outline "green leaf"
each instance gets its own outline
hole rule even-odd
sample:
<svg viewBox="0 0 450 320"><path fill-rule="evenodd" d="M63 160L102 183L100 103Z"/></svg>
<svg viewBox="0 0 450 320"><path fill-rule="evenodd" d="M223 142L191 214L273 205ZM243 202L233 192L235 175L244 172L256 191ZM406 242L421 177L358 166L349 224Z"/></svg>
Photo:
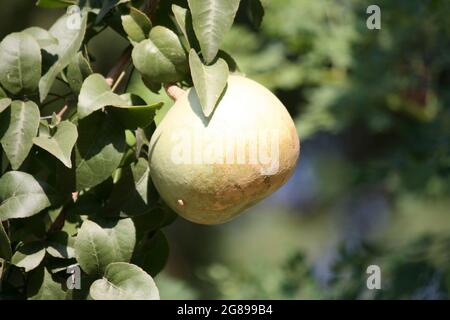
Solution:
<svg viewBox="0 0 450 320"><path fill-rule="evenodd" d="M102 275L107 265L115 261L116 255L114 247L106 231L93 221L87 220L86 219L80 228L74 244L76 259L83 271L90 275Z"/></svg>
<svg viewBox="0 0 450 320"><path fill-rule="evenodd" d="M46 246L46 251L52 256L56 258L67 259L75 258L74 239L67 233L63 231L57 231L57 232L50 234L47 239Z"/></svg>
<svg viewBox="0 0 450 320"><path fill-rule="evenodd" d="M140 266L148 273L153 277L157 275L164 267L167 261L169 254L169 245L165 236L161 231L157 231L151 238L147 238L143 240L139 244L132 262Z"/></svg>
<svg viewBox="0 0 450 320"><path fill-rule="evenodd" d="M25 33L33 37L37 42L41 48L45 48L52 45L56 45L58 44L58 40L50 34L50 32L42 28L38 27L31 27L24 30L22 31Z"/></svg>
<svg viewBox="0 0 450 320"><path fill-rule="evenodd" d="M61 8L76 4L76 1L74 0L39 0L36 2L36 6L46 8Z"/></svg>
<svg viewBox="0 0 450 320"><path fill-rule="evenodd" d="M27 293L28 299L33 300L65 300L65 293L60 283L54 280L52 276L45 267L40 267L32 272L29 277L27 288Z"/></svg>
<svg viewBox="0 0 450 320"><path fill-rule="evenodd" d="M14 94L18 94L22 92L30 93L37 89L41 73L41 63L42 61L39 43L33 37L26 33L12 33L4 38L0 45L0 82L4 88Z"/></svg>
<svg viewBox="0 0 450 320"><path fill-rule="evenodd" d="M11 103L12 102L11 99L7 98L1 98L0 101L0 113L4 111Z"/></svg>
<svg viewBox="0 0 450 320"><path fill-rule="evenodd" d="M0 220L29 217L38 213L42 210L50 206L49 189L45 183L38 181L31 175L27 173L16 171L9 171L0 178Z"/></svg>
<svg viewBox="0 0 450 320"><path fill-rule="evenodd" d="M37 134L40 118L40 114L38 106L33 101L22 102L24 101L13 101L9 109L2 113L0 117L0 141L13 169L18 169L27 156L31 149L33 144L33 139ZM7 130L3 133L2 135L2 130Z"/></svg>
<svg viewBox="0 0 450 320"><path fill-rule="evenodd" d="M56 127L56 131L53 135L41 134L33 139L34 144L49 152L62 162L66 166L69 168L72 168L71 156L72 150L74 146L78 136L77 128L74 124L67 120L62 122Z"/></svg>
<svg viewBox="0 0 450 320"><path fill-rule="evenodd" d="M12 255L11 246L11 244L8 236L5 230L1 221L0 222L0 258L9 261Z"/></svg>
<svg viewBox="0 0 450 320"><path fill-rule="evenodd" d="M208 117L212 114L226 87L229 73L228 65L223 59L219 58L213 65L207 66L202 63L195 50L191 49L189 56L189 62L194 86L205 116Z"/></svg>
<svg viewBox="0 0 450 320"><path fill-rule="evenodd" d="M114 248L115 256L115 262L129 262L132 256L136 242L136 230L133 221L129 218L117 220L118 219L104 220L99 221L99 225L105 230L110 240L110 242Z"/></svg>
<svg viewBox="0 0 450 320"><path fill-rule="evenodd" d="M139 97L135 95L129 94L125 94L120 97L127 101L127 106L123 107L114 108L114 112L123 124L125 128L134 130L139 127L144 128L148 126L152 123L156 113L163 105L162 102L146 105L145 101Z"/></svg>
<svg viewBox="0 0 450 320"><path fill-rule="evenodd" d="M97 280L91 285L90 292L90 296L95 300L159 300L159 292L154 281L150 275L137 266L127 263L120 262L118 263L113 263L108 266L102 279Z"/></svg>
<svg viewBox="0 0 450 320"><path fill-rule="evenodd" d="M40 135L33 139L34 144L49 152L62 162L67 168L72 168L72 162L70 158L73 148L78 137L77 127L71 122L66 120L60 123L56 128L56 132L52 136L44 134Z"/></svg>
<svg viewBox="0 0 450 320"><path fill-rule="evenodd" d="M188 36L186 26L186 18L188 11L187 9L179 6L175 4L172 4L172 11L174 15L177 25L180 29L181 33L182 32L186 39L188 39Z"/></svg>
<svg viewBox="0 0 450 320"><path fill-rule="evenodd" d="M52 36L58 40L58 44L50 46L46 49L50 54L56 56L57 60L40 80L39 83L40 98L41 102L45 100L57 76L62 70L68 66L79 49L83 41L86 29L87 14L82 14L80 18L80 24L75 26L72 22L74 14L65 14L51 27L49 31Z"/></svg>
<svg viewBox="0 0 450 320"><path fill-rule="evenodd" d="M126 146L124 132L120 125L112 116L98 112L80 121L78 126L79 132L79 137L76 146L76 186L77 190L94 187L108 178L119 165Z"/></svg>
<svg viewBox="0 0 450 320"><path fill-rule="evenodd" d="M144 100L147 104L151 105L155 101L159 101L163 102L163 106L155 112L154 122L157 124L161 121L164 116L174 103L174 101L169 97L164 89L160 89L158 93L154 92L147 87L138 71L139 70L134 69L130 77L126 91L126 92L134 94L138 96Z"/></svg>
<svg viewBox="0 0 450 320"><path fill-rule="evenodd" d="M262 22L264 15L264 8L261 2L261 0L248 0L247 3L247 13L249 17L252 24L257 28L259 28Z"/></svg>
<svg viewBox="0 0 450 320"><path fill-rule="evenodd" d="M187 71L187 64L186 55L182 45L177 35L169 29L161 26L156 26L150 30L149 39L142 41L135 46L132 52L133 63L142 75L146 77L149 81L160 82L175 82L183 79Z"/></svg>
<svg viewBox="0 0 450 320"><path fill-rule="evenodd" d="M115 185L108 202L107 210L113 214L119 214L126 216L133 216L148 213L151 209L152 203L149 202L149 170L148 161L140 157L137 163L125 168L123 168L122 177L119 182Z"/></svg>
<svg viewBox="0 0 450 320"><path fill-rule="evenodd" d="M93 73L92 69L89 63L82 53L78 52L77 56L74 56L71 62L67 68L67 77L70 88L75 92L79 93L81 89L83 82L87 77Z"/></svg>
<svg viewBox="0 0 450 320"><path fill-rule="evenodd" d="M198 41L195 36L192 23L192 17L189 10L186 9L177 5L173 4L172 7L172 11L174 14L175 20L179 29L183 33L184 37L188 43L187 47L189 51L189 49L194 47L197 48L199 47Z"/></svg>
<svg viewBox="0 0 450 320"><path fill-rule="evenodd" d="M127 101L123 100L120 96L112 92L111 88L106 81L102 75L98 74L92 74L84 81L79 95L78 104L78 116L81 120L95 111L100 109L106 106L127 106Z"/></svg>
<svg viewBox="0 0 450 320"><path fill-rule="evenodd" d="M192 15L193 27L201 48L202 53L206 63L209 64L215 59L221 44L224 35L228 32L231 27L238 8L240 0L229 0L225 1L221 0L188 0L189 7Z"/></svg>
<svg viewBox="0 0 450 320"><path fill-rule="evenodd" d="M45 254L45 249L43 245L40 241L30 242L31 243L22 244L14 254L11 259L11 263L14 265L25 269L25 273L38 267L44 258Z"/></svg>
<svg viewBox="0 0 450 320"><path fill-rule="evenodd" d="M131 6L130 10L130 14L128 15L121 16L122 21L122 25L125 31L130 38L131 39L136 42L139 42L147 38L152 27L152 23L146 14L139 10Z"/></svg>

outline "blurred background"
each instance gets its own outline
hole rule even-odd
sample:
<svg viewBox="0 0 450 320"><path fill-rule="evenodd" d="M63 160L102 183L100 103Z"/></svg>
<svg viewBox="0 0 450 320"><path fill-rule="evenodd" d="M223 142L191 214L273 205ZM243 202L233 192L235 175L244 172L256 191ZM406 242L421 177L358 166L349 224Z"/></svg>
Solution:
<svg viewBox="0 0 450 320"><path fill-rule="evenodd" d="M373 2L360 0L264 0L265 16L259 29L246 9L254 2L243 0L236 21L223 46L235 59L242 72L273 90L289 110L296 123L301 143L300 162L294 175L283 188L230 223L217 226L203 226L190 223L180 218L164 230L170 249L167 267L156 279L162 298L170 299L448 299L450 294L450 22L450 0L416 0L376 1L381 8L381 30L368 30L366 9ZM35 8L32 0L0 0L0 37L33 25L48 28L64 11ZM93 69L104 73L114 64L127 43L111 30L106 30L89 48L97 58ZM368 265L378 265L381 270L381 290L369 290L366 285ZM167 102L167 97L154 96ZM162 8L169 5L161 0Z"/></svg>

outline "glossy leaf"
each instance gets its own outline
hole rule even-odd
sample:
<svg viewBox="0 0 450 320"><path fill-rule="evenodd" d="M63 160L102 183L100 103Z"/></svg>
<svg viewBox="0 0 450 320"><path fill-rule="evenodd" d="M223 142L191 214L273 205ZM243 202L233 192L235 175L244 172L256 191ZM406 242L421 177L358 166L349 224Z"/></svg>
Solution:
<svg viewBox="0 0 450 320"><path fill-rule="evenodd" d="M135 46L132 52L133 63L142 75L146 77L149 81L162 82L175 82L181 80L186 73L187 60L185 52L181 43L177 35L169 29L161 26L156 26L150 30L149 39L142 41Z"/></svg>
<svg viewBox="0 0 450 320"><path fill-rule="evenodd" d="M0 178L0 220L29 217L38 213L50 205L49 192L47 185L45 183L38 181L31 175L27 173L16 171L9 171Z"/></svg>
<svg viewBox="0 0 450 320"><path fill-rule="evenodd" d="M0 44L0 82L4 88L14 94L22 92L30 93L37 89L41 73L41 56L40 47L37 41L31 35L23 33L13 33L5 37Z"/></svg>
<svg viewBox="0 0 450 320"><path fill-rule="evenodd" d="M223 59L219 58L213 65L207 66L203 64L198 56L192 48L189 55L189 61L193 83L205 116L208 117L212 114L218 102L226 87L229 73L228 65Z"/></svg>
<svg viewBox="0 0 450 320"><path fill-rule="evenodd" d="M125 31L132 41L139 42L147 38L152 27L151 21L146 14L139 10L131 6L130 10L130 14L128 15L121 16L122 21L122 25Z"/></svg>
<svg viewBox="0 0 450 320"><path fill-rule="evenodd" d="M78 126L79 136L76 146L76 186L77 190L93 187L107 179L119 165L123 154L125 150L125 136L123 130L117 122L109 115L101 113L96 113L80 121Z"/></svg>
<svg viewBox="0 0 450 320"><path fill-rule="evenodd" d="M13 169L18 169L30 151L33 144L33 139L37 134L40 118L40 114L38 106L33 101L22 102L24 101L12 101L10 108L3 112L0 117L0 141ZM3 134L1 133L2 129L6 130Z"/></svg>
<svg viewBox="0 0 450 320"><path fill-rule="evenodd" d="M90 292L90 296L95 300L159 300L159 292L154 281L150 275L137 266L132 264L120 262L118 263L113 263L108 266L102 279L97 280L91 285Z"/></svg>
<svg viewBox="0 0 450 320"><path fill-rule="evenodd" d="M78 136L77 127L71 122L66 120L57 125L56 131L53 135L41 134L33 139L34 144L42 148L50 153L62 162L66 166L70 168L72 167L71 156L72 150L74 146Z"/></svg>
<svg viewBox="0 0 450 320"><path fill-rule="evenodd" d="M107 232L94 222L86 219L80 228L74 244L76 259L83 271L90 275L102 275L108 264L115 261L116 256L114 247L108 236Z"/></svg>
<svg viewBox="0 0 450 320"><path fill-rule="evenodd" d="M52 36L58 40L58 44L50 46L45 50L49 52L48 53L57 57L56 61L39 81L39 89L41 102L45 100L57 76L62 70L68 66L79 49L83 41L86 29L87 14L81 15L76 23L73 23L74 15L65 14L51 27L49 31Z"/></svg>
<svg viewBox="0 0 450 320"><path fill-rule="evenodd" d="M106 81L102 75L98 74L92 74L84 81L79 95L78 104L78 115L79 119L82 119L95 111L100 109L106 106L126 106L127 102L118 95L112 92L111 88Z"/></svg>
<svg viewBox="0 0 450 320"><path fill-rule="evenodd" d="M189 7L192 15L193 27L201 48L202 53L206 63L209 64L214 60L218 52L224 35L232 26L239 4L240 0L229 0L225 1L221 0L188 0Z"/></svg>
<svg viewBox="0 0 450 320"><path fill-rule="evenodd" d="M36 241L21 245L11 258L11 263L14 265L25 269L25 273L38 267L44 258L45 254L45 248L41 242Z"/></svg>
<svg viewBox="0 0 450 320"><path fill-rule="evenodd" d="M11 245L9 238L5 230L1 221L0 222L0 258L1 258L8 261L11 257L12 256Z"/></svg>

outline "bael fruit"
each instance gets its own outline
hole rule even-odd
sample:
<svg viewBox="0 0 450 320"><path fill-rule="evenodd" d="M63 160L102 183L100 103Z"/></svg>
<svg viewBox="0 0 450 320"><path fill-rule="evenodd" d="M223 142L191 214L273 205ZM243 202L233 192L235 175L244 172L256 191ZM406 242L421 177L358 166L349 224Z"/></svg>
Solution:
<svg viewBox="0 0 450 320"><path fill-rule="evenodd" d="M178 97L175 103L158 126L150 142L149 157L151 177L156 188L163 199L173 210L186 219L201 224L216 224L229 221L249 207L272 193L285 183L294 171L299 155L299 142L295 126L288 112L281 102L267 89L253 80L241 76L233 75L229 77L226 90L212 115L208 119L204 115L195 90L192 88Z"/></svg>

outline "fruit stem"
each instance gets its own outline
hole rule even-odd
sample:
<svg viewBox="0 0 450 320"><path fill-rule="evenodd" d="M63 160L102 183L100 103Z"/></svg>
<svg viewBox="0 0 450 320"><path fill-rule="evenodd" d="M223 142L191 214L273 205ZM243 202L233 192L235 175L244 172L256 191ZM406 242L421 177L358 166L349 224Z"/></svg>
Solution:
<svg viewBox="0 0 450 320"><path fill-rule="evenodd" d="M167 94L172 100L177 101L180 97L182 95L185 93L185 90L173 84L166 84L165 83L164 88Z"/></svg>

